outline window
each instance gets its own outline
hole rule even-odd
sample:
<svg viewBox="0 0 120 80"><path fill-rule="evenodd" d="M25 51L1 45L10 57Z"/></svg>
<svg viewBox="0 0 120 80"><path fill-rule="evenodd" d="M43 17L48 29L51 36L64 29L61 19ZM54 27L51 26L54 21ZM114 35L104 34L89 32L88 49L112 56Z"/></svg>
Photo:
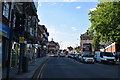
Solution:
<svg viewBox="0 0 120 80"><path fill-rule="evenodd" d="M9 12L9 3L8 2L4 2L3 13L3 14L8 20Z"/></svg>
<svg viewBox="0 0 120 80"><path fill-rule="evenodd" d="M103 52L100 52L100 57L103 57Z"/></svg>
<svg viewBox="0 0 120 80"><path fill-rule="evenodd" d="M104 57L105 56L112 57L114 56L113 53L109 52L103 52Z"/></svg>
<svg viewBox="0 0 120 80"><path fill-rule="evenodd" d="M16 15L14 15L13 20L13 26L15 29L15 27Z"/></svg>

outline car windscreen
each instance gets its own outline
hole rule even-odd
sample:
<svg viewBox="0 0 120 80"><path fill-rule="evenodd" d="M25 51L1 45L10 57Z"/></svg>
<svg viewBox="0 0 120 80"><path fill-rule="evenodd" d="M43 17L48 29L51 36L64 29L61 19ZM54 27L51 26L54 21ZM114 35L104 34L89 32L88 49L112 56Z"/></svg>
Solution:
<svg viewBox="0 0 120 80"><path fill-rule="evenodd" d="M83 55L83 57L94 57L94 55Z"/></svg>
<svg viewBox="0 0 120 80"><path fill-rule="evenodd" d="M70 54L74 56L76 54Z"/></svg>
<svg viewBox="0 0 120 80"><path fill-rule="evenodd" d="M103 54L102 52L103 56L113 57L114 56L113 53L109 52L103 52Z"/></svg>

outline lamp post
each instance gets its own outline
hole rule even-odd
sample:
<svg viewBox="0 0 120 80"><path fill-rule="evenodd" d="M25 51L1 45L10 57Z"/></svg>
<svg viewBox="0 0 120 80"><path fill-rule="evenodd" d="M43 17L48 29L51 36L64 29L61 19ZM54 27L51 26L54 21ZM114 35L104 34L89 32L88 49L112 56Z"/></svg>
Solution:
<svg viewBox="0 0 120 80"><path fill-rule="evenodd" d="M78 43L78 47L80 43L80 39L77 38Z"/></svg>
<svg viewBox="0 0 120 80"><path fill-rule="evenodd" d="M62 42L63 41L58 42L60 43L60 48L62 51L62 45L63 47Z"/></svg>
<svg viewBox="0 0 120 80"><path fill-rule="evenodd" d="M44 57L46 54L46 52L47 48L46 50L47 46L45 45L43 46L44 52Z"/></svg>

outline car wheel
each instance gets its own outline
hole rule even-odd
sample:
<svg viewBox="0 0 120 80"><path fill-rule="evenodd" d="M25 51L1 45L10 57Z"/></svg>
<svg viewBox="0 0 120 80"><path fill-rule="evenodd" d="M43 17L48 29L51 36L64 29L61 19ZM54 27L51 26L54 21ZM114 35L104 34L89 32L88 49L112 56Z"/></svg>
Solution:
<svg viewBox="0 0 120 80"><path fill-rule="evenodd" d="M83 63L85 63L85 60L83 60Z"/></svg>
<svg viewBox="0 0 120 80"><path fill-rule="evenodd" d="M104 64L104 61L102 59L101 62L102 63Z"/></svg>
<svg viewBox="0 0 120 80"><path fill-rule="evenodd" d="M95 62L98 63L97 59Z"/></svg>
<svg viewBox="0 0 120 80"><path fill-rule="evenodd" d="M115 65L115 61L114 60L112 64Z"/></svg>

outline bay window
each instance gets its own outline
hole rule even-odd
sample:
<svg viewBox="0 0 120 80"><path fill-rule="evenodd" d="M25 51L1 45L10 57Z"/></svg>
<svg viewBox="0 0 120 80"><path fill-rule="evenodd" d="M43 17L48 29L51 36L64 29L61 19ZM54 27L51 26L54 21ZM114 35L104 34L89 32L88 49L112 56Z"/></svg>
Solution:
<svg viewBox="0 0 120 80"><path fill-rule="evenodd" d="M3 13L3 14L8 20L9 13L9 9L10 7L8 2L4 2Z"/></svg>

